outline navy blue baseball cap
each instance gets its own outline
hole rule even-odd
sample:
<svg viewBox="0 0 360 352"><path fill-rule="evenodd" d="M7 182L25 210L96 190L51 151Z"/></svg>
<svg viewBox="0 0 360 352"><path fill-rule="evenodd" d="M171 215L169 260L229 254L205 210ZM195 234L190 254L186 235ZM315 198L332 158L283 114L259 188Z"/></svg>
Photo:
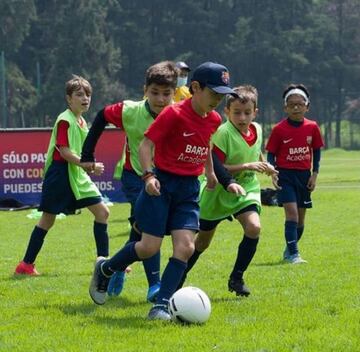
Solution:
<svg viewBox="0 0 360 352"><path fill-rule="evenodd" d="M229 94L233 95L237 97L238 96L233 89L230 88L230 77L228 69L224 66L220 64L212 62L205 62L197 67L193 72L192 76L191 81L197 81L200 83L205 84L205 86L219 94Z"/></svg>

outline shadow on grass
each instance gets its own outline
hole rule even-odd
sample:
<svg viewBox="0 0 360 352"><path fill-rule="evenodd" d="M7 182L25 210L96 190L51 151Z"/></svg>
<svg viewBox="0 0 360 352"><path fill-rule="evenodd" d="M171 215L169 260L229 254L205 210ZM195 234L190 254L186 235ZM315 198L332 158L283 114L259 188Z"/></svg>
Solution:
<svg viewBox="0 0 360 352"><path fill-rule="evenodd" d="M49 306L51 308L56 308L68 316L77 316L82 315L88 318L93 318L94 323L109 326L116 326L124 328L143 328L150 329L157 328L164 325L167 322L156 321L154 325L153 322L149 322L146 315L142 316L135 316L131 313L128 315L123 315L127 313L127 308L137 306L142 306L149 305L150 310L150 305L145 302L133 302L120 297L115 299L109 299L104 306L99 306L93 303L87 303L63 305L65 304ZM120 311L119 316L115 317L111 316L90 316L98 310ZM43 309L44 305L41 306ZM144 309L145 313L146 309Z"/></svg>
<svg viewBox="0 0 360 352"><path fill-rule="evenodd" d="M113 219L109 220L109 223L125 223L129 221L128 218L122 218L124 219L117 218L119 219Z"/></svg>
<svg viewBox="0 0 360 352"><path fill-rule="evenodd" d="M281 260L275 262L271 262L255 263L250 264L253 266L272 266L287 265L286 261L285 263L281 258Z"/></svg>

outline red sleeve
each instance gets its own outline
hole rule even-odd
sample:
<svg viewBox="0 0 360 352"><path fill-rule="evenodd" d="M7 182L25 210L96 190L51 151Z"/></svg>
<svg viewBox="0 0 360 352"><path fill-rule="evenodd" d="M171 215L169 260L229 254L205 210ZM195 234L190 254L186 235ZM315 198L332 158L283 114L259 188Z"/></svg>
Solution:
<svg viewBox="0 0 360 352"><path fill-rule="evenodd" d="M225 163L226 155L222 150L215 145L213 147L213 151L217 156L220 161L224 164Z"/></svg>
<svg viewBox="0 0 360 352"><path fill-rule="evenodd" d="M324 146L324 143L322 138L320 129L318 125L316 124L314 128L313 136L312 147L314 149L318 149Z"/></svg>
<svg viewBox="0 0 360 352"><path fill-rule="evenodd" d="M69 145L67 132L69 127L69 123L67 121L61 120L63 121L60 121L57 128L56 145L59 146L68 147Z"/></svg>
<svg viewBox="0 0 360 352"><path fill-rule="evenodd" d="M123 102L120 102L115 104L109 105L104 108L104 116L106 121L122 129L123 130L122 116L123 106L124 106Z"/></svg>
<svg viewBox="0 0 360 352"><path fill-rule="evenodd" d="M175 123L176 119L177 111L170 106L168 106L158 115L153 123L149 127L145 132L144 135L148 138L155 144L158 140L164 140L164 133L174 131L176 131Z"/></svg>
<svg viewBox="0 0 360 352"><path fill-rule="evenodd" d="M279 143L279 139L276 126L274 127L270 135L265 149L270 152L274 154L277 152Z"/></svg>

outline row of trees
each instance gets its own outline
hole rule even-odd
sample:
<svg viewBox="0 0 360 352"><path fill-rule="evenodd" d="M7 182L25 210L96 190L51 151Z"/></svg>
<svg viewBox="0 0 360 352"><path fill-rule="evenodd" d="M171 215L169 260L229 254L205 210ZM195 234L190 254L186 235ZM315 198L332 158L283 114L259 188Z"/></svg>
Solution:
<svg viewBox="0 0 360 352"><path fill-rule="evenodd" d="M309 116L315 118L322 124L327 144L331 146L342 147L341 124L346 119L351 131L360 124L358 109L360 105L360 89L358 84L360 76L360 29L358 22L360 15L360 2L356 0L186 0L179 1L149 0L47 0L0 0L0 50L3 54L0 69L0 78L6 76L2 85L0 127L43 126L47 115L53 120L64 107L64 82L74 73L83 75L90 80L94 88L91 116L103 105L126 98L141 99L145 69L150 65L163 59L184 60L193 68L204 61L217 61L230 67L232 84L248 83L257 86L260 96L260 121L268 132L270 126L282 116L282 92L286 84L293 82L306 84L311 91L311 112ZM360 147L360 142L353 138L352 147Z"/></svg>

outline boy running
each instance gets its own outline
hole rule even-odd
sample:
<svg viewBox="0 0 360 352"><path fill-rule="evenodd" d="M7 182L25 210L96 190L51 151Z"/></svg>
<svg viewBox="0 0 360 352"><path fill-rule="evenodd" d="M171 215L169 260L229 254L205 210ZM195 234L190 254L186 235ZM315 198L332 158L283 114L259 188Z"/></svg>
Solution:
<svg viewBox="0 0 360 352"><path fill-rule="evenodd" d="M229 86L229 73L226 67L216 63L206 62L195 69L190 86L192 98L165 108L146 132L139 151L145 186L140 194L135 207L135 219L142 232L141 241L129 243L109 260L99 260L95 268L89 291L91 297L96 304L105 304L107 285L114 272L123 270L132 263L152 256L159 251L165 233L172 233L173 253L162 275L160 291L156 303L150 311L148 317L150 319L171 320L168 311L168 301L176 289L194 249L194 235L198 229L199 213L198 199L200 185L197 177L203 173L204 166L209 188L214 188L217 182L213 169L209 143L212 135L221 123L221 116L213 110L219 105L225 94L236 94ZM151 168L154 161L155 169Z"/></svg>
<svg viewBox="0 0 360 352"><path fill-rule="evenodd" d="M139 241L141 237L139 230L137 231L134 216L134 209L136 200L144 185L142 178L142 170L139 159L138 151L140 143L144 137L144 133L153 122L161 111L172 102L174 95L177 82L178 70L173 62L169 61L163 61L149 67L146 72L144 89L145 99L141 101L136 101L127 100L107 106L99 111L89 132L88 138L86 139L83 147L81 160L85 166L90 165L94 160L94 151L98 140L107 124L111 123L120 128L125 132L126 136L125 159L121 177L122 189L131 206L129 221L132 227L129 238L129 242ZM143 261L143 263L149 287L147 295L147 300L151 302L155 300L160 288L160 251L151 257ZM119 271L113 277L108 288L108 295L119 295L123 288L124 276L124 271Z"/></svg>
<svg viewBox="0 0 360 352"><path fill-rule="evenodd" d="M244 282L243 275L255 254L261 230L260 219L261 204L260 197L260 185L255 172L277 175L277 172L272 165L263 161L261 150L262 142L262 131L260 125L254 122L257 112L258 94L256 88L249 86L241 86L233 89L239 97L227 96L225 112L229 120L222 125L214 135L212 139L213 145L214 162L216 165L216 157L225 166L237 183L245 189L245 195L240 197L228 192L218 184L213 192L204 188L200 198L200 230L195 241L195 250L188 262L188 266L180 283L179 289L186 279L186 275L195 264L201 254L209 247L218 225L222 221L232 216L238 220L244 232L243 238L239 245L236 260L228 281L228 291L235 291L236 295L248 296L251 292Z"/></svg>

